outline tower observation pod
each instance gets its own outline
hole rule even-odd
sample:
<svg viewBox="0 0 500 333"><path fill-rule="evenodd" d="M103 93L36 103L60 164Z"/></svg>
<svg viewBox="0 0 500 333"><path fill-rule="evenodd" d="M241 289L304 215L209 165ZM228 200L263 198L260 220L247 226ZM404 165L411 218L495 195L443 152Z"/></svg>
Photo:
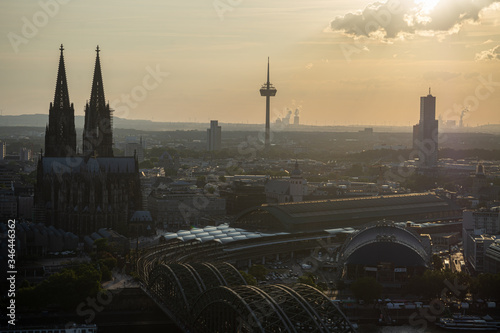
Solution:
<svg viewBox="0 0 500 333"><path fill-rule="evenodd" d="M277 90L270 82L269 56L268 58L267 75L267 82L263 84L260 90L260 92L261 96L265 96L266 98L266 114L265 135L265 149L269 148L270 144L270 97L275 96L277 91Z"/></svg>

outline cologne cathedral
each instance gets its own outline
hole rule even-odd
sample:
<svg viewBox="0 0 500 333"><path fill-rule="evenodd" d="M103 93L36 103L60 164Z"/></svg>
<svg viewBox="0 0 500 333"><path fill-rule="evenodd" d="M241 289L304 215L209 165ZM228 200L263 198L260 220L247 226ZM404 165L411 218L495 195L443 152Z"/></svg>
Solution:
<svg viewBox="0 0 500 333"><path fill-rule="evenodd" d="M49 118L45 136L45 153L38 161L36 193L36 220L76 234L81 236L90 234L101 228L111 228L121 233L127 234L128 222L134 211L141 210L141 195L138 162L136 157L114 157L112 147L113 138L112 131L112 110L105 100L98 46L90 99L85 106L85 118L81 149L77 149L74 116L74 105L70 102L62 46L61 44L59 65L54 100L50 105Z"/></svg>

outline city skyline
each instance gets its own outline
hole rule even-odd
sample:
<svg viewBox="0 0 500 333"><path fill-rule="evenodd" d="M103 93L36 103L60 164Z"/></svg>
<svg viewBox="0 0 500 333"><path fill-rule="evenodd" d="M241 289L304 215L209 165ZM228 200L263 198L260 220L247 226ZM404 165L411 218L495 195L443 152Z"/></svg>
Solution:
<svg viewBox="0 0 500 333"><path fill-rule="evenodd" d="M41 0L31 5L12 3L0 25L6 36L0 43L0 105L0 215L6 223L0 223L0 254L4 273L0 306L7 310L3 326L20 328L24 332L85 328L89 333L101 329L114 332L298 331L310 330L355 332L376 325L402 325L419 330L436 327L469 328L471 318L484 327L500 329L500 233L500 132L498 58L500 0L389 0L385 2L276 0L272 1L214 0L177 3L95 1ZM457 299L466 300L477 316L451 322L444 314L454 310ZM437 306L445 311L430 318L417 310ZM451 299L448 281L461 282ZM17 34L14 26L18 16L22 24ZM12 109L22 114L6 117Z"/></svg>
<svg viewBox="0 0 500 333"><path fill-rule="evenodd" d="M470 108L463 121L466 126L500 122L497 106L500 101L499 53L500 37L498 30L500 7L497 1L461 1L459 6L453 1L388 1L383 4L374 4L370 1L307 2L303 1L248 2L219 0L177 5L127 1L121 4L54 0L31 4L1 4L3 18L0 26L4 36L0 43L3 61L0 65L1 109L2 115L46 114L52 100L59 45L64 44L67 77L70 99L74 104L76 116L82 116L92 81L96 45L100 45L107 100L120 118L178 122L188 121L204 123L216 118L222 123L264 123L264 102L254 86L264 83L266 58L271 56L273 64L272 83L281 88L271 106L271 121L286 114L288 109L300 109L301 123L314 125L365 124L409 125L418 122L419 97L425 94L430 85L437 99L436 118L457 123L464 107Z"/></svg>

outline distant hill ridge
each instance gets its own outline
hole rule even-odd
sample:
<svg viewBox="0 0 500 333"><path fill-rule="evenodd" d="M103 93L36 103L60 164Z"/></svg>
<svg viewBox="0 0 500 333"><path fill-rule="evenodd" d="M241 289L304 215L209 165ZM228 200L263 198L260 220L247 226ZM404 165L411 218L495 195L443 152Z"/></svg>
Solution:
<svg viewBox="0 0 500 333"><path fill-rule="evenodd" d="M195 130L205 131L209 126L209 122L204 123L184 122L158 122L149 120L127 119L117 117L113 117L113 127L121 129L133 129L147 131ZM412 126L382 126L362 125L340 126L321 126L305 125L281 127L277 129L272 123L271 126L276 128L273 130L296 131L322 131L327 132L331 131L344 132L362 131L367 127L371 127L378 132L412 132ZM0 116L0 126L8 126L45 127L48 122L48 114L24 114L22 115L4 115ZM256 131L263 130L263 124L225 123L218 121L224 131ZM492 124L473 127L469 127L462 129L465 132L479 132L492 133L496 134L500 133L500 124ZM83 129L84 123L84 116L75 116L75 124L76 128ZM446 131L452 132L459 131L459 129L450 129Z"/></svg>

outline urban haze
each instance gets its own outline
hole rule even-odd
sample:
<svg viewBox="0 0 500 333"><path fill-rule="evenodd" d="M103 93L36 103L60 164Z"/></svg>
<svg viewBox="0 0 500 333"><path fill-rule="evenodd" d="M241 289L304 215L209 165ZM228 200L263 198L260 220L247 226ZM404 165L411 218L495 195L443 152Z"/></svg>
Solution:
<svg viewBox="0 0 500 333"><path fill-rule="evenodd" d="M0 57L0 286L0 332L77 333L118 332L391 332L500 331L500 58L499 1L489 0L280 1L196 0L191 2L42 0L38 2L5 2L0 5Z"/></svg>

